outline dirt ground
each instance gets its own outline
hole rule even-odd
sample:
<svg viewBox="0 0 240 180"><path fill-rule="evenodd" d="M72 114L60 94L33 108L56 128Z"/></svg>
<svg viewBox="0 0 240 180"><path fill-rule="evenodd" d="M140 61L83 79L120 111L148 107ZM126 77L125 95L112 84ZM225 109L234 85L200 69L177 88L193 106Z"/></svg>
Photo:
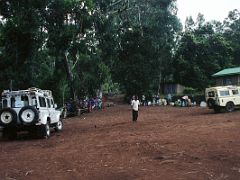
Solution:
<svg viewBox="0 0 240 180"><path fill-rule="evenodd" d="M125 105L115 105L117 106L107 108L77 117L67 119L64 121L65 125L63 133L58 133L52 132L50 139L35 139L24 134L20 134L16 141L4 140L0 140L0 180L23 180L28 179L39 180L54 179L63 180L88 179L93 180L100 179L100 180L155 179L171 180L180 179L205 180L240 179L240 110L230 113L224 113L216 114L206 108L195 107L187 108L165 107L141 107L138 122L136 123L131 122L131 111L129 106Z"/></svg>

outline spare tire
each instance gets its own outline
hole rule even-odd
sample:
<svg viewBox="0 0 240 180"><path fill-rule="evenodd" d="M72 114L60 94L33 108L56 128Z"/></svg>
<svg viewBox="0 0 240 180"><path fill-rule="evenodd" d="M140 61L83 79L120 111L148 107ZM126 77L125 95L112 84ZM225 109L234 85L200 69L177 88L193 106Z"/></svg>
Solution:
<svg viewBox="0 0 240 180"><path fill-rule="evenodd" d="M34 108L36 107L30 106L26 106L22 108L19 113L19 118L22 124L27 125L32 125L38 121L39 117L38 111Z"/></svg>
<svg viewBox="0 0 240 180"><path fill-rule="evenodd" d="M0 125L4 127L8 126L12 126L16 124L17 122L17 115L16 111L10 108L5 108L1 110L0 111Z"/></svg>

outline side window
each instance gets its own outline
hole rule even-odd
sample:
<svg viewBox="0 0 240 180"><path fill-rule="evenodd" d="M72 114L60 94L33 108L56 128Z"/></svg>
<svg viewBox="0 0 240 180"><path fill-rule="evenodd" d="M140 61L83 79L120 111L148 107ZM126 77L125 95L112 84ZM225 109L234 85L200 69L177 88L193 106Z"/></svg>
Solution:
<svg viewBox="0 0 240 180"><path fill-rule="evenodd" d="M8 106L7 98L6 100L5 98L2 102L2 106L3 108L7 108Z"/></svg>
<svg viewBox="0 0 240 180"><path fill-rule="evenodd" d="M51 107L54 108L54 103L52 98L51 101Z"/></svg>
<svg viewBox="0 0 240 180"><path fill-rule="evenodd" d="M10 99L11 107L14 108L18 108L26 106L30 105L29 104L29 100L27 95L21 95L23 96L19 96L11 97Z"/></svg>
<svg viewBox="0 0 240 180"><path fill-rule="evenodd" d="M16 107L15 102L15 100L16 102L15 97L11 97L11 108L15 108Z"/></svg>
<svg viewBox="0 0 240 180"><path fill-rule="evenodd" d="M37 100L35 96L33 96L32 99L32 104L33 106L37 106Z"/></svg>
<svg viewBox="0 0 240 180"><path fill-rule="evenodd" d="M42 98L40 97L38 97L39 102L39 106L42 107L43 107L42 100Z"/></svg>
<svg viewBox="0 0 240 180"><path fill-rule="evenodd" d="M29 104L28 96L21 96L21 101L23 102L23 106L28 106Z"/></svg>
<svg viewBox="0 0 240 180"><path fill-rule="evenodd" d="M210 97L214 97L215 95L214 91L210 91L209 93L208 91L208 96Z"/></svg>
<svg viewBox="0 0 240 180"><path fill-rule="evenodd" d="M232 90L232 94L234 95L238 95L239 93L239 91L237 90Z"/></svg>
<svg viewBox="0 0 240 180"><path fill-rule="evenodd" d="M220 91L220 96L229 96L230 95L229 91Z"/></svg>
<svg viewBox="0 0 240 180"><path fill-rule="evenodd" d="M40 107L46 107L46 102L44 97L39 97L39 101Z"/></svg>
<svg viewBox="0 0 240 180"><path fill-rule="evenodd" d="M51 107L50 102L50 101L47 97L47 107L50 108Z"/></svg>

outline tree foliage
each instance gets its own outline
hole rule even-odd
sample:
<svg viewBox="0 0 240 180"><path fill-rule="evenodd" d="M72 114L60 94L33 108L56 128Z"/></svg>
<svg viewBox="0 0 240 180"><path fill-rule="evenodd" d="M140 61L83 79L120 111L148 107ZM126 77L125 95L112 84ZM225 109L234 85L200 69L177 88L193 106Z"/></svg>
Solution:
<svg viewBox="0 0 240 180"><path fill-rule="evenodd" d="M177 16L176 0L94 0L36 0L32 1L22 0L0 0L0 90L12 88L16 90L35 86L40 88L53 90L58 102L62 102L64 98L75 98L83 96L94 96L105 87L117 87L116 82L126 95L137 94L157 93L161 92L161 84L167 82L174 82L198 89L202 89L212 84L211 75L221 69L234 66L239 66L240 44L240 12L236 10L231 11L223 23L215 21L206 22L200 13L195 23L192 17L188 17L182 32L182 26Z"/></svg>
<svg viewBox="0 0 240 180"><path fill-rule="evenodd" d="M185 25L185 31L183 32L179 41L174 63L175 67L175 80L186 86L195 88L199 89L203 89L208 86L214 84L211 76L222 69L238 65L235 60L234 55L236 48L233 47L233 43L235 42L235 38L230 38L230 37L237 34L233 33L231 36L229 29L233 30L229 25L214 21L212 22L205 22L204 16L200 13L195 23L191 17L187 18Z"/></svg>

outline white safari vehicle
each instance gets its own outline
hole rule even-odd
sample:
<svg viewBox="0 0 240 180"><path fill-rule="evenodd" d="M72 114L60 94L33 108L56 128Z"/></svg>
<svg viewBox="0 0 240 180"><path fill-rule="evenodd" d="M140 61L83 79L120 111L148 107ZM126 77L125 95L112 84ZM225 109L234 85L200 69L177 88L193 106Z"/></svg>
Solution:
<svg viewBox="0 0 240 180"><path fill-rule="evenodd" d="M210 109L214 109L215 112L219 112L223 109L224 109L228 112L230 112L234 111L235 107L240 106L240 86L220 86L216 87L206 88L205 95L207 104Z"/></svg>
<svg viewBox="0 0 240 180"><path fill-rule="evenodd" d="M3 136L10 138L14 138L17 136L17 132L23 130L37 135L41 137L48 138L50 135L50 127L52 127L57 131L61 131L63 128L63 123L60 117L61 112L55 109L57 104L54 104L52 93L50 90L43 90L36 88L30 88L26 90L13 91L5 90L2 93L1 99L2 108L0 111L0 125L3 129Z"/></svg>

